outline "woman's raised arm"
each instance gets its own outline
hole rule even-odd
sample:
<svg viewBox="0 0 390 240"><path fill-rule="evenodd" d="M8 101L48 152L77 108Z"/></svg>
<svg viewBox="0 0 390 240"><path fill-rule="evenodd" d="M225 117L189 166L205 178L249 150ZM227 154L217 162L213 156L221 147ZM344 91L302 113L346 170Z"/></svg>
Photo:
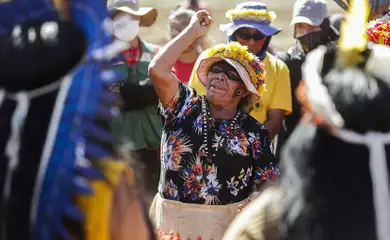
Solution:
<svg viewBox="0 0 390 240"><path fill-rule="evenodd" d="M166 107L178 91L179 82L175 75L170 71L184 50L199 37L200 37L206 34L212 25L212 19L207 11L201 10L196 13L192 18L190 24L176 37L169 42L158 52L149 65L149 75L162 105Z"/></svg>

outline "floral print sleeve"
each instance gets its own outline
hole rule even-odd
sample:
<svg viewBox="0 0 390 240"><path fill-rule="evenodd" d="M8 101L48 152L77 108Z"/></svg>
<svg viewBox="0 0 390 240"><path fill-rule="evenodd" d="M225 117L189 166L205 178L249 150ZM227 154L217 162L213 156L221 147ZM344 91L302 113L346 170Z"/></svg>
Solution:
<svg viewBox="0 0 390 240"><path fill-rule="evenodd" d="M258 191L262 184L268 181L272 181L277 180L280 173L278 168L274 165L276 161L272 150L271 143L268 136L268 131L261 125L262 130L255 134L250 132L249 136L249 140L252 146L252 151L254 163L253 172L254 170L254 180L253 191Z"/></svg>
<svg viewBox="0 0 390 240"><path fill-rule="evenodd" d="M166 124L170 122L174 122L176 120L181 120L181 121L185 120L187 116L192 112L193 107L197 100L197 98L195 90L189 87L184 85L179 81L179 86L178 91L166 108L159 104L159 110L161 115L165 120Z"/></svg>

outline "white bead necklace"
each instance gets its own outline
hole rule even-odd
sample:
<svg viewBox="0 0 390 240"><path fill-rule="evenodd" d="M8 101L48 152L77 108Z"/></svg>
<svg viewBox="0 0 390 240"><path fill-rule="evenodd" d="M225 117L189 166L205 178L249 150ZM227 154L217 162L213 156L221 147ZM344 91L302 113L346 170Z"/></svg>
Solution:
<svg viewBox="0 0 390 240"><path fill-rule="evenodd" d="M210 125L214 127L212 122L212 118L210 110L207 103L206 98L205 96L201 96L201 120L203 124L202 128L203 138L203 144L205 147L205 153L208 158L212 158L211 157L209 154L208 147L208 125L209 121L211 123ZM241 114L241 110L239 109L230 124L230 128L227 128L225 133L221 141L220 146L227 140L230 134L240 127L236 123L238 118L239 119ZM214 154L213 152L212 157L215 157L215 152Z"/></svg>

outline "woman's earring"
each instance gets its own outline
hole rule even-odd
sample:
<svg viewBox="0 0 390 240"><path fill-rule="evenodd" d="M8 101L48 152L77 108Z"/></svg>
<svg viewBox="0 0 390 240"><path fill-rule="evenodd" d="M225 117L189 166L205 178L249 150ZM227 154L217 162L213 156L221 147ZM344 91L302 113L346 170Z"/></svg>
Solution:
<svg viewBox="0 0 390 240"><path fill-rule="evenodd" d="M240 89L236 89L235 94L236 97L241 96L241 90Z"/></svg>

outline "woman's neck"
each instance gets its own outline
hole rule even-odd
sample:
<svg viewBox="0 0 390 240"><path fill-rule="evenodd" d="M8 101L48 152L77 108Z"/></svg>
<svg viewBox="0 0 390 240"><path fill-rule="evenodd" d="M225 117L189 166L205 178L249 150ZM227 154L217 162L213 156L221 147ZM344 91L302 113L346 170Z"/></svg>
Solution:
<svg viewBox="0 0 390 240"><path fill-rule="evenodd" d="M180 57L179 56L179 61L183 63L194 63L197 59L199 55L197 50L195 49L192 50L188 52L182 53Z"/></svg>
<svg viewBox="0 0 390 240"><path fill-rule="evenodd" d="M224 120L228 120L233 119L237 112L237 109L235 108L230 108L232 109L226 108L221 108L210 106L210 112L213 117L219 119Z"/></svg>

